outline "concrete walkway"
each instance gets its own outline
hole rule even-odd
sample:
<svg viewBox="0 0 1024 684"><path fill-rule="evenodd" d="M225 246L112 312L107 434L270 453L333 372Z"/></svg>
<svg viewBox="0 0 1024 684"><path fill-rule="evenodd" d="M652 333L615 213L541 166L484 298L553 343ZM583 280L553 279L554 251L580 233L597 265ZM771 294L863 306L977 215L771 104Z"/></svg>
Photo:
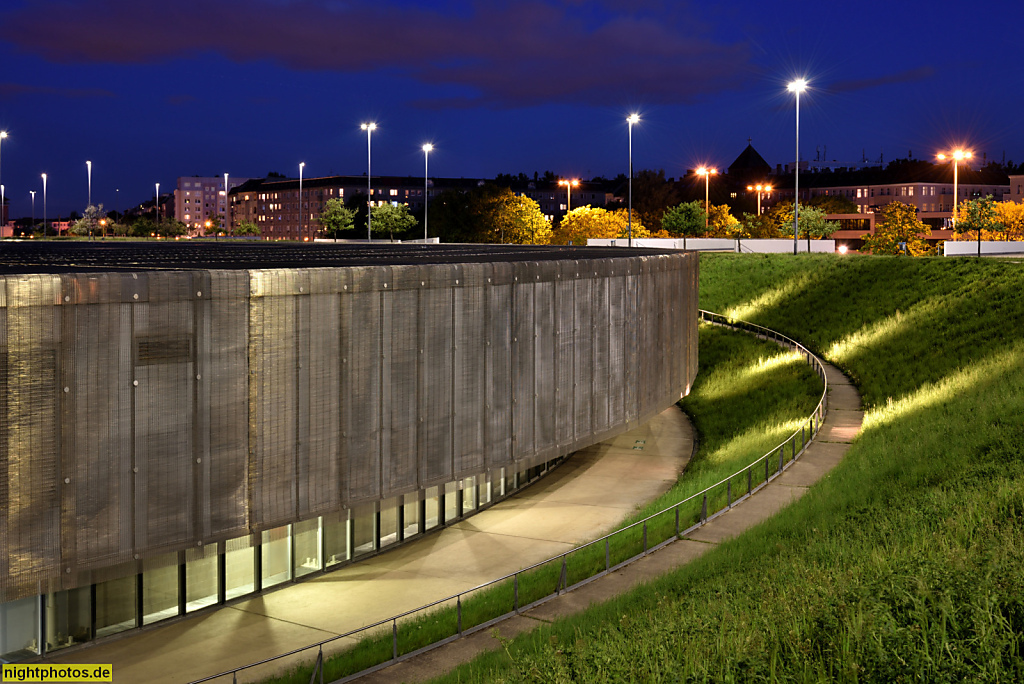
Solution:
<svg viewBox="0 0 1024 684"><path fill-rule="evenodd" d="M45 662L70 663L112 663L116 682L181 683L268 658L364 626L473 587L555 555L605 533L642 505L673 486L692 453L692 434L688 418L674 406L641 427L575 454L542 480L490 508L449 527L375 557L202 615L128 633L93 645L59 653ZM245 671L239 682L263 678L315 658L315 650L303 656ZM338 640L325 655L352 645L353 640Z"/></svg>
<svg viewBox="0 0 1024 684"><path fill-rule="evenodd" d="M535 608L500 623L495 629L482 631L361 678L360 684L427 681L448 672L461 663L468 662L481 653L501 648L494 632L504 640L535 628L539 624L577 613L678 568L714 548L718 543L738 535L765 520L801 496L839 462L860 429L863 418L859 395L854 387L838 369L825 364L829 388L829 409L821 431L803 454L785 472L743 503L712 520L680 541L670 544L617 571L553 599Z"/></svg>

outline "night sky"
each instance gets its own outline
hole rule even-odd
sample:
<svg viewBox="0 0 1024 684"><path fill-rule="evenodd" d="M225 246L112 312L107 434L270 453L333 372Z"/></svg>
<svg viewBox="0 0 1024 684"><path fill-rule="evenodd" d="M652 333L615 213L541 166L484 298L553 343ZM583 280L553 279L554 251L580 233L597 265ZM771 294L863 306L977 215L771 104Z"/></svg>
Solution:
<svg viewBox="0 0 1024 684"><path fill-rule="evenodd" d="M801 158L860 159L928 158L953 144L965 144L990 160L1024 162L1024 71L1021 67L1024 2L977 4L910 0L847 2L658 2L639 0L412 1L274 0L1 0L0 5L0 128L10 135L0 145L0 174L14 217L30 215L30 190L37 190L36 217L42 214L41 173L48 173L48 217L84 209L87 197L86 159L93 161L93 201L119 210L152 198L156 181L169 192L181 175L262 177L273 170L296 178L300 161L306 177L366 172L366 136L358 124L373 120L373 174L423 175L423 142L436 145L429 162L431 176L474 177L550 170L562 176L614 176L627 171L627 115L636 110L643 120L633 128L633 167L661 169L675 178L704 162L724 168L744 149L748 138L772 166L794 158L794 104L785 82L803 75L812 88L801 97Z"/></svg>

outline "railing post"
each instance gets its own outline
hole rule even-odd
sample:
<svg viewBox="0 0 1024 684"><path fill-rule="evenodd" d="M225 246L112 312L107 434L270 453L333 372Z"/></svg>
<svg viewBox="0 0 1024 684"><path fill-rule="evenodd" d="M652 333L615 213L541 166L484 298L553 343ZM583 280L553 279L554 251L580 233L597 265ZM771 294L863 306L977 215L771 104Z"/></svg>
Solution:
<svg viewBox="0 0 1024 684"><path fill-rule="evenodd" d="M731 509L732 505L731 486L731 478L727 484L727 507Z"/></svg>
<svg viewBox="0 0 1024 684"><path fill-rule="evenodd" d="M679 509L678 504L675 508L675 534L678 538L680 532L679 521L680 523Z"/></svg>
<svg viewBox="0 0 1024 684"><path fill-rule="evenodd" d="M518 572L514 576L514 604L513 608L515 613L518 614Z"/></svg>
<svg viewBox="0 0 1024 684"><path fill-rule="evenodd" d="M645 521L643 525L643 553L646 554L647 552L647 522Z"/></svg>
<svg viewBox="0 0 1024 684"><path fill-rule="evenodd" d="M558 584L556 587L556 595L560 593L563 587L567 586L567 572L566 559L567 557L563 555L562 560L562 564Z"/></svg>
<svg viewBox="0 0 1024 684"><path fill-rule="evenodd" d="M701 514L701 523L706 522L707 516L707 495L706 492L703 496Z"/></svg>
<svg viewBox="0 0 1024 684"><path fill-rule="evenodd" d="M457 632L460 636L462 633L462 620L461 599L461 595L457 597Z"/></svg>
<svg viewBox="0 0 1024 684"><path fill-rule="evenodd" d="M748 474L748 489L747 494L749 495L751 493L752 489L752 468L750 467L749 466L747 470Z"/></svg>
<svg viewBox="0 0 1024 684"><path fill-rule="evenodd" d="M606 573L610 568L610 554L609 541L606 537L605 546Z"/></svg>
<svg viewBox="0 0 1024 684"><path fill-rule="evenodd" d="M393 660L397 660L398 656L397 633L397 618L393 618Z"/></svg>
<svg viewBox="0 0 1024 684"><path fill-rule="evenodd" d="M782 472L784 461L784 449L780 447L779 455L778 472Z"/></svg>
<svg viewBox="0 0 1024 684"><path fill-rule="evenodd" d="M765 479L766 483L768 482L770 473L770 462L768 458L765 458Z"/></svg>

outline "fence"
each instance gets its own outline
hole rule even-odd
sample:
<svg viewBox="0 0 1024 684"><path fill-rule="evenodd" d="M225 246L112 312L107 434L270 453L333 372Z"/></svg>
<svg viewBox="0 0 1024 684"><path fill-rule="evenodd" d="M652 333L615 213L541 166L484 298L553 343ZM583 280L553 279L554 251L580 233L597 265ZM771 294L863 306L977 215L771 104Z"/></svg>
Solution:
<svg viewBox="0 0 1024 684"><path fill-rule="evenodd" d="M308 682L323 684L325 676L340 682L347 682L481 630L614 571L690 533L739 504L782 474L801 455L821 428L827 409L827 380L823 363L801 344L768 328L702 310L698 314L703 322L738 329L800 352L825 384L818 405L796 431L765 455L716 483L656 513L605 536L554 557L476 587L340 635L254 663L191 682L197 684L231 676L236 683L239 673L307 652L316 652ZM333 662L325 658L324 647L355 637L363 640Z"/></svg>

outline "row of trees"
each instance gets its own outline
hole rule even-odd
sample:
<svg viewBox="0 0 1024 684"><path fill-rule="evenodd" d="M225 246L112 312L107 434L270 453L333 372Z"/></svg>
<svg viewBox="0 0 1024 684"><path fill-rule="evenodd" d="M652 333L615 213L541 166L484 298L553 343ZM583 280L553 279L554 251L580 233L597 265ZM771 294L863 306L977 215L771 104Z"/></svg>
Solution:
<svg viewBox="0 0 1024 684"><path fill-rule="evenodd" d="M1024 205L1010 201L996 202L991 195L983 198L967 201L960 204L957 213L953 240L977 240L980 236L982 240L1024 240Z"/></svg>

